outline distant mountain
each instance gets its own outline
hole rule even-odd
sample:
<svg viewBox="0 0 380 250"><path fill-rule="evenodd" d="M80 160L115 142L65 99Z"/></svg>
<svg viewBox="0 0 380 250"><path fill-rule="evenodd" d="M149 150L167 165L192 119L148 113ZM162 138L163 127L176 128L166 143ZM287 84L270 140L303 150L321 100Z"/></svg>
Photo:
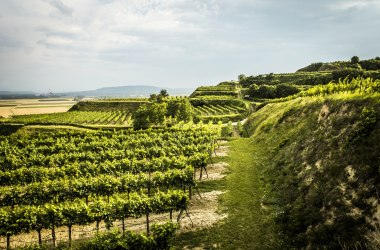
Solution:
<svg viewBox="0 0 380 250"><path fill-rule="evenodd" d="M37 94L31 91L0 91L0 98L5 98L3 99L10 98L28 98L35 97Z"/></svg>
<svg viewBox="0 0 380 250"><path fill-rule="evenodd" d="M34 95L37 94L31 91L0 91L0 95Z"/></svg>
<svg viewBox="0 0 380 250"><path fill-rule="evenodd" d="M152 86L142 85L137 85L133 86L126 86L110 87L106 87L94 90L84 91L71 92L61 93L57 94L60 96L76 96L97 97L147 97L153 93L159 93L159 90L166 89L169 95L190 95L194 89L188 88L165 88Z"/></svg>

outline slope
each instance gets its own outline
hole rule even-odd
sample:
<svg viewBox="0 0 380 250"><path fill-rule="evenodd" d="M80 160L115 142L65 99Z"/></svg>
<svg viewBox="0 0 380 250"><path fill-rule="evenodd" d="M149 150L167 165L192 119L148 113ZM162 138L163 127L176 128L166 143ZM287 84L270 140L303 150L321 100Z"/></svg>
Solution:
<svg viewBox="0 0 380 250"><path fill-rule="evenodd" d="M252 140L264 148L270 160L262 162L266 183L271 190L263 199L263 204L277 209L276 222L284 236L285 245L298 248L352 248L357 247L368 248L375 244L374 238L379 238L379 232L375 230L379 225L379 204L380 178L379 168L380 152L380 94L355 94L341 93L323 97L304 97L281 103L269 104L250 116L246 124L246 129ZM257 157L252 153L251 158Z"/></svg>

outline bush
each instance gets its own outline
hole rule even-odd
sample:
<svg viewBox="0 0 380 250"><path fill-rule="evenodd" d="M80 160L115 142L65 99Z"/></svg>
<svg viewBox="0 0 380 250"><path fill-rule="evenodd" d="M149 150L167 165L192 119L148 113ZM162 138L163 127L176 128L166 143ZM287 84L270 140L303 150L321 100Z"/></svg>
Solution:
<svg viewBox="0 0 380 250"><path fill-rule="evenodd" d="M268 85L263 85L257 86L259 85L253 84L251 85L248 91L248 94L253 98L264 99L268 99L279 98L288 96L293 95L301 91L298 88L293 85L291 85L282 83L274 86Z"/></svg>
<svg viewBox="0 0 380 250"><path fill-rule="evenodd" d="M93 239L89 242L81 245L78 249L89 249L93 250L112 249L154 249L161 249L159 250L169 249L173 245L174 235L175 237L176 226L170 222L165 223L167 224L159 225L153 225L152 230L152 235L148 236L144 234L138 234L134 232L130 231L126 231L124 234L117 230L109 232L103 234L99 234Z"/></svg>
<svg viewBox="0 0 380 250"><path fill-rule="evenodd" d="M149 128L150 124L149 117L149 111L146 105L142 105L144 106L139 107L137 111L135 113L133 117L133 128L136 130Z"/></svg>

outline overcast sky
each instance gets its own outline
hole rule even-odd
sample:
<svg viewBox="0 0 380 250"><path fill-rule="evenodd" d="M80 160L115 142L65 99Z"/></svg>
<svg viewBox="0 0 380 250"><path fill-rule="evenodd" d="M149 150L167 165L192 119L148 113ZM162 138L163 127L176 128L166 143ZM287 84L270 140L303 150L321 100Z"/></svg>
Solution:
<svg viewBox="0 0 380 250"><path fill-rule="evenodd" d="M380 0L174 0L0 0L0 90L28 90L40 92L96 89L102 87L128 85L153 85L163 87L191 87L216 84L221 81L235 79L242 73L248 75L275 72L292 72L313 62L343 60L349 60L354 54L364 59L380 56Z"/></svg>

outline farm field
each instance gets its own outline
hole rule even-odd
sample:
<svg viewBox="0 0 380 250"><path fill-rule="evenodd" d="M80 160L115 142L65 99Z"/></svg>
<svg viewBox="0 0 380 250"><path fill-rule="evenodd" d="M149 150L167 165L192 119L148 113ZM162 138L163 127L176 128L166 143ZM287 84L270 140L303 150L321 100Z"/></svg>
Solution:
<svg viewBox="0 0 380 250"><path fill-rule="evenodd" d="M48 99L0 99L0 117L4 117L6 118L15 115L21 115L38 114L51 113L66 112L77 102L72 99L66 98L50 98Z"/></svg>

